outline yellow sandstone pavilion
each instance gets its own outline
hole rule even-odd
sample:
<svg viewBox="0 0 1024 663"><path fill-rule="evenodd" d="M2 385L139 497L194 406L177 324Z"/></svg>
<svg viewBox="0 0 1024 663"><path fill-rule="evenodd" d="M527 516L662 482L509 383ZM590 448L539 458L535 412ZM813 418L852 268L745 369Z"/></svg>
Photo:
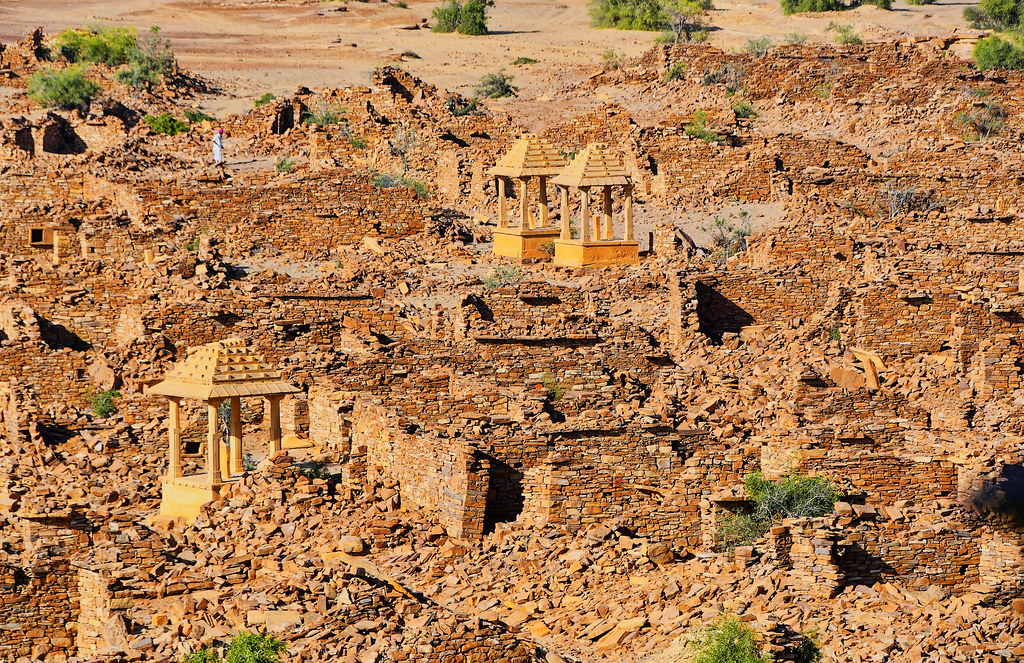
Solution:
<svg viewBox="0 0 1024 663"><path fill-rule="evenodd" d="M495 177L498 196L498 228L494 232L494 254L502 256L516 258L538 258L546 255L541 246L552 242L559 236L559 230L549 220L547 179L559 173L568 162L548 141L530 133L522 135L489 172ZM508 218L506 185L508 180L519 180L519 225L510 227ZM535 217L530 208L529 193L534 178L538 186L538 212Z"/></svg>
<svg viewBox="0 0 1024 663"><path fill-rule="evenodd" d="M241 410L240 406L242 397L262 397L268 399L270 426L269 435L271 455L281 450L280 400L286 395L299 390L283 380L281 374L268 366L260 356L251 352L242 338L231 338L193 348L184 361L176 364L163 380L149 389L150 393L166 396L170 404L169 431L169 460L167 474L162 480L161 515L194 519L203 504L219 499L223 488L244 472L243 461ZM180 418L180 402L184 397L206 403L208 416L206 473L183 476L181 457ZM231 407L229 444L227 454L223 454L218 421L218 405L229 399Z"/></svg>
<svg viewBox="0 0 1024 663"><path fill-rule="evenodd" d="M632 198L633 185L620 153L601 143L590 143L552 182L561 188L561 231L559 239L555 241L554 263L561 266L580 267L633 264L639 261L638 243L634 240ZM624 196L623 207L623 232L620 240L614 236L612 187L621 187ZM578 238L572 238L569 204L569 189L577 189L580 193L580 229ZM601 215L591 218L591 191L601 189Z"/></svg>

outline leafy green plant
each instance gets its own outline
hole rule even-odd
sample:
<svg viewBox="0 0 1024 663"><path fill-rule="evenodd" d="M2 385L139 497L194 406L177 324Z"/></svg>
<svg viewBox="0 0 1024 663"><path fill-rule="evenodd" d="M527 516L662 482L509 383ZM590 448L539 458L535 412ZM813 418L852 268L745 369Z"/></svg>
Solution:
<svg viewBox="0 0 1024 663"><path fill-rule="evenodd" d="M936 0L907 0L907 4L913 6L928 5L935 4Z"/></svg>
<svg viewBox="0 0 1024 663"><path fill-rule="evenodd" d="M279 173L290 173L294 169L295 163L286 157L281 157L275 161L275 171Z"/></svg>
<svg viewBox="0 0 1024 663"><path fill-rule="evenodd" d="M510 287L518 285L523 279L524 275L518 266L511 266L499 265L494 268L488 276L481 278L481 282L485 287L490 288Z"/></svg>
<svg viewBox="0 0 1024 663"><path fill-rule="evenodd" d="M92 410L93 414L101 418L108 418L117 411L114 399L119 398L121 394L115 390L109 390L89 394L88 397Z"/></svg>
<svg viewBox="0 0 1024 663"><path fill-rule="evenodd" d="M27 93L29 98L46 107L53 107L69 110L86 108L95 94L101 89L99 85L86 77L86 71L80 66L71 66L62 70L44 69L36 72L29 80Z"/></svg>
<svg viewBox="0 0 1024 663"><path fill-rule="evenodd" d="M546 390L549 400L553 402L561 399L568 391L568 387L560 381L551 373L545 373L542 378L543 384Z"/></svg>
<svg viewBox="0 0 1024 663"><path fill-rule="evenodd" d="M787 16L796 13L824 12L831 11L838 11L844 8L843 4L838 0L781 0L780 4L783 14Z"/></svg>
<svg viewBox="0 0 1024 663"><path fill-rule="evenodd" d="M345 115L346 109L338 107L332 107L325 104L319 104L316 109L308 110L301 120L308 125L332 125L347 122Z"/></svg>
<svg viewBox="0 0 1024 663"><path fill-rule="evenodd" d="M955 116L954 122L968 130L968 140L984 140L1000 134L1004 126L1007 113L998 101L991 100L974 107L969 112L958 112Z"/></svg>
<svg viewBox="0 0 1024 663"><path fill-rule="evenodd" d="M98 25L82 29L67 29L59 35L55 43L55 47L60 56L71 63L84 62L105 64L112 67L127 63L130 54L136 46L137 36L135 27L110 27Z"/></svg>
<svg viewBox="0 0 1024 663"><path fill-rule="evenodd" d="M370 184L377 188L385 188L406 187L412 189L420 199L427 199L429 196L429 190L427 184L421 181L405 176L398 176L380 173L374 173L370 179Z"/></svg>
<svg viewBox="0 0 1024 663"><path fill-rule="evenodd" d="M788 44L794 44L801 45L806 43L808 39L808 36L802 33L795 32L785 35L785 42Z"/></svg>
<svg viewBox="0 0 1024 663"><path fill-rule="evenodd" d="M666 70L665 77L665 81L669 82L683 79L688 68L688 64L684 62L678 62L669 66Z"/></svg>
<svg viewBox="0 0 1024 663"><path fill-rule="evenodd" d="M268 634L259 634L243 631L236 635L227 649L225 663L279 663L281 655L287 651L286 643ZM215 649L207 646L185 658L185 663L222 663Z"/></svg>
<svg viewBox="0 0 1024 663"><path fill-rule="evenodd" d="M168 43L159 36L160 27L152 26L149 35L141 41L137 39L127 55L127 68L116 73L116 78L121 83L148 90L164 81L171 73L174 67L175 59Z"/></svg>
<svg viewBox="0 0 1024 663"><path fill-rule="evenodd" d="M1024 68L1024 50L1012 42L995 35L990 35L978 41L973 50L973 54L978 69L982 71L993 69L1019 69Z"/></svg>
<svg viewBox="0 0 1024 663"><path fill-rule="evenodd" d="M397 0L399 1L392 3L395 7L403 9L407 9L408 7L408 3L403 0Z"/></svg>
<svg viewBox="0 0 1024 663"><path fill-rule="evenodd" d="M704 72L702 79L702 85L707 86L715 84L723 84L726 90L727 96L731 96L743 89L743 80L745 73L745 68L728 63L717 68Z"/></svg>
<svg viewBox="0 0 1024 663"><path fill-rule="evenodd" d="M498 98L516 96L518 88L511 84L515 77L504 73L503 69L498 72L486 74L481 79L475 90L477 96L485 98Z"/></svg>
<svg viewBox="0 0 1024 663"><path fill-rule="evenodd" d="M836 327L829 330L829 340L838 342L841 341L841 330L837 327Z"/></svg>
<svg viewBox="0 0 1024 663"><path fill-rule="evenodd" d="M706 111L702 110L696 110L693 114L689 122L685 125L684 130L687 135L710 143L720 140L721 136L717 133L709 129L707 125L708 121L708 116Z"/></svg>
<svg viewBox="0 0 1024 663"><path fill-rule="evenodd" d="M162 113L156 116L149 115L143 116L143 121L154 132L172 136L189 131L189 125L175 118L168 113Z"/></svg>
<svg viewBox="0 0 1024 663"><path fill-rule="evenodd" d="M365 149L368 145L368 141L363 137L359 135L355 134L348 135L348 139L350 146L357 150Z"/></svg>
<svg viewBox="0 0 1024 663"><path fill-rule="evenodd" d="M769 663L773 660L771 654L763 652L752 629L744 624L736 616L722 615L709 626L697 634L690 643L691 653L690 660L694 663Z"/></svg>
<svg viewBox="0 0 1024 663"><path fill-rule="evenodd" d="M750 119L757 118L758 114L749 100L743 99L737 99L730 105L736 118L745 118Z"/></svg>
<svg viewBox="0 0 1024 663"><path fill-rule="evenodd" d="M770 49L772 42L770 38L766 37L762 37L760 38L747 40L745 51L757 58L762 58L766 56Z"/></svg>
<svg viewBox="0 0 1024 663"><path fill-rule="evenodd" d="M816 627L812 627L802 633L804 639L793 649L793 663L820 663L823 657L823 653L819 643L819 632Z"/></svg>
<svg viewBox="0 0 1024 663"><path fill-rule="evenodd" d="M208 121L213 122L217 119L200 111L187 110L183 113L188 122L193 124L200 123L204 121Z"/></svg>
<svg viewBox="0 0 1024 663"><path fill-rule="evenodd" d="M591 18L591 24L598 28L614 28L622 30L659 31L671 31L671 15L673 11L692 17L698 11L711 9L711 0L592 0L588 8Z"/></svg>
<svg viewBox="0 0 1024 663"><path fill-rule="evenodd" d="M711 222L701 227L703 231L709 234L713 246L712 259L718 264L724 264L729 258L746 249L747 238L750 233L750 227L747 219L748 213L742 210L739 215L731 214L727 217L716 215ZM733 219L738 219L734 224Z"/></svg>
<svg viewBox="0 0 1024 663"><path fill-rule="evenodd" d="M555 251L554 240L542 243L538 246L539 250L549 255L553 255Z"/></svg>
<svg viewBox="0 0 1024 663"><path fill-rule="evenodd" d="M183 663L220 663L220 658L214 649L207 647L203 647L203 648L185 657Z"/></svg>
<svg viewBox="0 0 1024 663"><path fill-rule="evenodd" d="M209 229L204 228L189 241L184 244L183 248L191 252L198 252L200 244L200 236L209 234Z"/></svg>
<svg viewBox="0 0 1024 663"><path fill-rule="evenodd" d="M446 101L446 107L454 116L459 117L477 112L479 103L477 98L472 98L464 103L457 96L449 96Z"/></svg>
<svg viewBox="0 0 1024 663"><path fill-rule="evenodd" d="M295 465L295 471L296 473L312 481L318 479L325 480L331 477L331 473L327 469L326 463L322 461L311 461L303 465Z"/></svg>
<svg viewBox="0 0 1024 663"><path fill-rule="evenodd" d="M832 31L836 33L836 41L841 44L846 45L862 45L863 41L854 31L852 26L848 24L838 24L834 22L830 22L825 31Z"/></svg>
<svg viewBox="0 0 1024 663"><path fill-rule="evenodd" d="M521 66L535 64L539 61L533 58L524 56L520 56L511 62L511 65L516 66Z"/></svg>
<svg viewBox="0 0 1024 663"><path fill-rule="evenodd" d="M964 19L974 28L979 29L1006 30L1020 27L1024 18L1024 3L1020 0L980 0L978 6L965 8L963 12Z"/></svg>
<svg viewBox="0 0 1024 663"><path fill-rule="evenodd" d="M662 11L664 22L661 35L655 39L657 43L665 43L701 42L706 40L708 35L708 22L704 11L711 8L711 0L663 0Z"/></svg>
<svg viewBox="0 0 1024 663"><path fill-rule="evenodd" d="M832 93L833 85L830 83L824 82L817 85L812 89L812 93L815 98L822 100L830 98Z"/></svg>
<svg viewBox="0 0 1024 663"><path fill-rule="evenodd" d="M276 99L275 95L269 92L262 95L253 101L254 108L257 108L266 105L270 103Z"/></svg>
<svg viewBox="0 0 1024 663"><path fill-rule="evenodd" d="M608 49L603 52L601 57L603 70L617 70L621 66L619 54L613 49Z"/></svg>
<svg viewBox="0 0 1024 663"><path fill-rule="evenodd" d="M458 25L459 16L462 6L457 0L448 0L441 5L433 10L431 16L435 21L432 31L436 33L454 33Z"/></svg>
<svg viewBox="0 0 1024 663"><path fill-rule="evenodd" d="M464 35L478 36L487 34L487 8L493 5L493 0L466 0L464 5L457 0L449 0L433 10L431 15L435 22L432 31L438 33L448 33L457 32Z"/></svg>
<svg viewBox="0 0 1024 663"><path fill-rule="evenodd" d="M402 52L401 57L409 59L421 59L421 56L417 53L410 50Z"/></svg>
<svg viewBox="0 0 1024 663"><path fill-rule="evenodd" d="M762 536L765 531L763 524L755 520L750 514L739 513L724 517L719 523L714 536L717 549L724 551L732 551L736 546L749 545Z"/></svg>

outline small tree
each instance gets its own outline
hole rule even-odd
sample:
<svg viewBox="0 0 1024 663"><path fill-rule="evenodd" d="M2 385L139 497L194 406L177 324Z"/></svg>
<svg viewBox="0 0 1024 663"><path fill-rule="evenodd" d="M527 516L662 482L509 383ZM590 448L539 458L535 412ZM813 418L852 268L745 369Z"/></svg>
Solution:
<svg viewBox="0 0 1024 663"><path fill-rule="evenodd" d="M712 259L718 264L723 264L734 255L746 249L747 238L750 233L749 223L746 219L747 214L744 210L740 215L738 222L734 224L731 220L737 216L731 213L728 217L716 215L711 222L700 229L710 234L713 247Z"/></svg>
<svg viewBox="0 0 1024 663"><path fill-rule="evenodd" d="M143 116L143 121L154 132L172 136L189 131L189 125L175 118L167 113L162 113L156 116L149 115Z"/></svg>
<svg viewBox="0 0 1024 663"><path fill-rule="evenodd" d="M511 84L515 77L504 73L504 69L499 71L500 72L487 74L481 78L480 82L475 89L476 94L480 97L489 98L496 98L516 96L518 88Z"/></svg>
<svg viewBox="0 0 1024 663"><path fill-rule="evenodd" d="M773 660L771 654L763 653L753 630L741 622L738 617L723 615L696 636L690 643L693 663L769 663Z"/></svg>
<svg viewBox="0 0 1024 663"><path fill-rule="evenodd" d="M990 35L978 41L973 50L973 55L979 70L984 71L991 69L1019 69L1024 68L1024 50L1013 43L995 35Z"/></svg>
<svg viewBox="0 0 1024 663"><path fill-rule="evenodd" d="M127 58L128 68L117 72L116 77L119 82L148 90L162 82L170 75L174 67L175 59L168 43L159 36L160 27L152 26L149 35L144 39L136 42L130 51Z"/></svg>
<svg viewBox="0 0 1024 663"><path fill-rule="evenodd" d="M86 77L86 71L80 66L72 66L59 71L52 69L44 69L35 73L29 80L28 97L46 107L53 107L69 110L87 108L92 98L100 89L99 85Z"/></svg>
<svg viewBox="0 0 1024 663"><path fill-rule="evenodd" d="M661 31L665 29L667 21L661 0L593 0L589 7L592 26L599 28L613 28L628 30Z"/></svg>
<svg viewBox="0 0 1024 663"><path fill-rule="evenodd" d="M706 38L708 22L702 7L698 3L687 0L672 0L665 3L663 7L666 28L663 33L665 38L658 40L673 43L679 43L693 41L701 41Z"/></svg>
<svg viewBox="0 0 1024 663"><path fill-rule="evenodd" d="M458 0L448 0L433 10L431 16L435 21L432 31L438 33L448 33L455 32L459 24L459 17L462 7Z"/></svg>
<svg viewBox="0 0 1024 663"><path fill-rule="evenodd" d="M971 7L965 8L963 14L966 21L970 23L972 27L979 29L989 29L1004 30L1019 27L1024 19L1024 2L1020 0L980 0L977 8Z"/></svg>
<svg viewBox="0 0 1024 663"><path fill-rule="evenodd" d="M55 45L59 54L69 62L75 63L79 62L102 63L113 67L126 63L137 44L136 31L134 27L106 27L101 26L91 26L86 30L67 29L59 35Z"/></svg>
<svg viewBox="0 0 1024 663"><path fill-rule="evenodd" d="M474 36L486 35L488 33L487 24L487 8L491 3L486 0L468 0L458 13L458 18L456 30L459 34Z"/></svg>

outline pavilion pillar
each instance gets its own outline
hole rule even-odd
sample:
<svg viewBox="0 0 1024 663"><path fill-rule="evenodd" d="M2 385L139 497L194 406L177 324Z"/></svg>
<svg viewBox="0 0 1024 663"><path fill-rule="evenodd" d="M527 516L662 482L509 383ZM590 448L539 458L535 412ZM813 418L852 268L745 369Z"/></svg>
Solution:
<svg viewBox="0 0 1024 663"><path fill-rule="evenodd" d="M625 198L624 205L624 240L630 242L634 240L633 213L633 185L629 184L624 187Z"/></svg>
<svg viewBox="0 0 1024 663"><path fill-rule="evenodd" d="M532 227L528 199L528 178L520 178L520 229L525 230Z"/></svg>
<svg viewBox="0 0 1024 663"><path fill-rule="evenodd" d="M169 460L167 474L167 478L177 478L183 476L181 457L180 422L180 399L171 397L169 400L169 419L168 426L169 448Z"/></svg>
<svg viewBox="0 0 1024 663"><path fill-rule="evenodd" d="M547 183L547 176L541 175L539 178L539 209L540 227L547 227L549 224L549 219Z"/></svg>
<svg viewBox="0 0 1024 663"><path fill-rule="evenodd" d="M608 240L613 239L612 201L612 193L610 184L603 187L603 202L602 209L604 225L603 233L603 237L598 237Z"/></svg>
<svg viewBox="0 0 1024 663"><path fill-rule="evenodd" d="M281 436L280 408L281 396L267 396L270 407L270 428L269 432L270 448L271 456L282 450Z"/></svg>
<svg viewBox="0 0 1024 663"><path fill-rule="evenodd" d="M507 210L507 202L505 186L505 179L499 175L496 179L499 203L498 210L498 227L503 229L508 227Z"/></svg>
<svg viewBox="0 0 1024 663"><path fill-rule="evenodd" d="M232 397L230 400L230 433L229 437L230 455L230 474L240 474L244 472L242 440L242 429L240 412L241 406L239 397Z"/></svg>
<svg viewBox="0 0 1024 663"><path fill-rule="evenodd" d="M52 260L55 265L60 263L60 250L61 236L59 231L55 230L53 232Z"/></svg>
<svg viewBox="0 0 1024 663"><path fill-rule="evenodd" d="M222 478L220 452L221 444L218 422L218 406L220 401L211 401L206 401L208 412L207 457L207 475L209 484L214 485L222 483Z"/></svg>
<svg viewBox="0 0 1024 663"><path fill-rule="evenodd" d="M567 186L560 186L561 208L561 229L560 240L571 240L571 224L569 202L569 190Z"/></svg>
<svg viewBox="0 0 1024 663"><path fill-rule="evenodd" d="M589 187L580 187L581 197L581 223L582 227L581 234L581 239L583 243L589 242L591 230L590 207L590 202Z"/></svg>

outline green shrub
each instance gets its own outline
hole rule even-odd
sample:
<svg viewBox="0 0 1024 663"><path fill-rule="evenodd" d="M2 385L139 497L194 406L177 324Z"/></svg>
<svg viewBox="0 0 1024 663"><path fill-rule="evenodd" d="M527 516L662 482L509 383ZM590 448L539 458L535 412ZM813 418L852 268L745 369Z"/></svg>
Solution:
<svg viewBox="0 0 1024 663"><path fill-rule="evenodd" d="M752 629L741 622L738 617L723 615L703 631L691 642L693 663L769 663L773 660L770 654L762 652Z"/></svg>
<svg viewBox="0 0 1024 663"><path fill-rule="evenodd" d="M487 24L487 5L486 0L467 0L459 12L456 30L459 34L474 36L486 35L488 33Z"/></svg>
<svg viewBox="0 0 1024 663"><path fill-rule="evenodd" d="M188 123L195 124L205 121L213 122L217 119L200 111L196 111L188 110L183 113Z"/></svg>
<svg viewBox="0 0 1024 663"><path fill-rule="evenodd" d="M995 101L986 101L980 106L973 107L969 112L960 112L955 115L955 123L966 128L968 132L967 140L983 140L999 134L1003 130L1006 113L1001 104Z"/></svg>
<svg viewBox="0 0 1024 663"><path fill-rule="evenodd" d="M81 62L100 63L112 66L116 66L127 63L130 54L136 47L136 31L134 27L110 27L94 26L85 30L77 29L67 29L58 36L55 46L61 57L72 63Z"/></svg>
<svg viewBox="0 0 1024 663"><path fill-rule="evenodd" d="M936 0L907 0L907 4L913 6L928 5L935 4Z"/></svg>
<svg viewBox="0 0 1024 663"><path fill-rule="evenodd" d="M156 116L147 115L143 117L143 121L154 132L172 136L189 131L189 125L175 118L167 113L162 113Z"/></svg>
<svg viewBox="0 0 1024 663"><path fill-rule="evenodd" d="M756 503L755 519L771 523L787 518L820 517L832 512L840 496L835 486L825 478L789 474L777 481L765 480L759 471L744 478L744 485L747 493Z"/></svg>
<svg viewBox="0 0 1024 663"><path fill-rule="evenodd" d="M86 72L81 66L71 66L62 70L44 69L33 74L29 81L27 94L33 100L46 107L54 107L68 110L86 108L93 97L100 89L99 85L86 77Z"/></svg>
<svg viewBox="0 0 1024 663"><path fill-rule="evenodd" d="M459 15L463 6L456 0L448 0L441 5L433 9L431 16L435 21L432 31L436 33L451 33L456 31L459 21Z"/></svg>
<svg viewBox="0 0 1024 663"><path fill-rule="evenodd" d="M233 638L227 650L225 659L226 663L279 663L281 654L286 652L287 645L273 636L242 631ZM209 647L205 647L185 658L185 663L222 663L215 650Z"/></svg>
<svg viewBox="0 0 1024 663"><path fill-rule="evenodd" d="M276 99L275 95L271 93L267 92L258 98L254 100L253 104L255 108L257 108L268 104Z"/></svg>
<svg viewBox="0 0 1024 663"><path fill-rule="evenodd" d="M220 658L217 654L216 651L209 647L203 647L203 648L185 657L183 663L220 663Z"/></svg>
<svg viewBox="0 0 1024 663"><path fill-rule="evenodd" d="M677 43L693 41L706 41L708 33L707 29L708 23L704 11L711 8L711 0L663 0L662 9L662 14L664 21L662 34L655 40L659 43Z"/></svg>
<svg viewBox="0 0 1024 663"><path fill-rule="evenodd" d="M351 147L357 150L365 149L368 145L368 141L363 137L357 134L353 134L348 136L348 141Z"/></svg>
<svg viewBox="0 0 1024 663"><path fill-rule="evenodd" d="M758 114L749 100L743 99L738 99L732 103L731 107L734 113L737 118L747 118L752 119L758 117Z"/></svg>
<svg viewBox="0 0 1024 663"><path fill-rule="evenodd" d="M760 37L762 38L748 40L745 49L746 52L757 58L762 58L766 56L771 46L772 42L770 38L766 37Z"/></svg>
<svg viewBox="0 0 1024 663"><path fill-rule="evenodd" d="M429 196L429 190L426 183L406 176L398 176L387 174L375 173L370 176L370 184L377 188L385 188L406 187L411 189L422 199L427 199Z"/></svg>
<svg viewBox="0 0 1024 663"><path fill-rule="evenodd" d="M728 97L740 91L743 87L743 80L745 73L744 68L729 63L721 66L717 69L705 71L702 77L702 85L707 86L714 84L723 84L726 90Z"/></svg>
<svg viewBox="0 0 1024 663"><path fill-rule="evenodd" d="M421 59L421 57L417 52L411 51L405 51L400 55L404 58L413 59Z"/></svg>
<svg viewBox="0 0 1024 663"><path fill-rule="evenodd" d="M321 104L314 110L308 110L303 116L302 121L308 125L332 125L347 122L347 120L344 116L346 109L337 107L330 107L325 104Z"/></svg>
<svg viewBox="0 0 1024 663"><path fill-rule="evenodd" d="M110 390L93 393L88 396L92 409L93 414L101 418L108 418L117 411L114 399L120 397L120 393L115 390Z"/></svg>
<svg viewBox="0 0 1024 663"><path fill-rule="evenodd" d="M511 65L516 66L520 66L534 64L539 61L535 59L530 57L521 56L511 62Z"/></svg>
<svg viewBox="0 0 1024 663"><path fill-rule="evenodd" d="M781 0L780 4L783 14L787 16L796 13L839 11L845 8L840 0Z"/></svg>
<svg viewBox="0 0 1024 663"><path fill-rule="evenodd" d="M666 69L665 77L665 81L669 82L683 79L688 68L688 63L679 62L673 64Z"/></svg>
<svg viewBox="0 0 1024 663"><path fill-rule="evenodd" d="M838 24L834 22L830 22L825 31L834 31L836 34L836 41L841 44L846 45L862 45L863 41L854 31L852 26L848 24Z"/></svg>
<svg viewBox="0 0 1024 663"><path fill-rule="evenodd" d="M828 334L830 341L840 342L842 337L841 334L841 330L837 327L830 329Z"/></svg>
<svg viewBox="0 0 1024 663"><path fill-rule="evenodd" d="M993 69L1019 69L1024 68L1024 50L1015 44L996 35L990 35L978 41L973 49L973 53L978 69L982 71Z"/></svg>
<svg viewBox="0 0 1024 663"><path fill-rule="evenodd" d="M599 28L614 28L624 30L661 31L667 27L667 17L663 9L663 4L658 0L594 0L590 3L589 10L592 26Z"/></svg>
<svg viewBox="0 0 1024 663"><path fill-rule="evenodd" d="M701 139L706 142L712 142L720 140L721 136L707 127L708 118L705 110L696 110L692 116L690 121L685 127L685 133L689 136Z"/></svg>
<svg viewBox="0 0 1024 663"><path fill-rule="evenodd" d="M484 75L474 91L479 97L488 98L498 98L516 96L518 88L512 85L513 76L505 74L503 69L498 72Z"/></svg>
<svg viewBox="0 0 1024 663"><path fill-rule="evenodd" d="M446 101L446 105L451 113L455 116L459 117L474 113L478 110L478 99L474 97L462 104L459 99L454 96L450 96Z"/></svg>
<svg viewBox="0 0 1024 663"><path fill-rule="evenodd" d="M294 162L286 157L281 157L275 161L275 171L279 173L289 173L293 171L295 164Z"/></svg>
<svg viewBox="0 0 1024 663"><path fill-rule="evenodd" d="M725 551L731 551L737 546L749 545L765 534L767 526L749 514L733 514L722 519L717 528L714 536L717 549Z"/></svg>
<svg viewBox="0 0 1024 663"><path fill-rule="evenodd" d="M804 34L796 32L786 34L785 40L787 44L796 44L801 45L806 43L808 39L808 36Z"/></svg>
<svg viewBox="0 0 1024 663"><path fill-rule="evenodd" d="M159 27L152 26L148 37L141 41L137 41L130 50L127 60L128 67L116 73L116 77L119 82L139 88L148 89L163 82L173 69L175 60L168 43L159 36Z"/></svg>
<svg viewBox="0 0 1024 663"><path fill-rule="evenodd" d="M1024 19L1024 2L1020 0L980 0L978 7L968 7L963 11L964 18L973 27L979 29L987 29L1004 30L1019 27Z"/></svg>
<svg viewBox="0 0 1024 663"><path fill-rule="evenodd" d="M481 278L481 282L485 287L490 288L510 287L518 285L523 279L524 275L518 266L511 266L499 265L493 269L488 276Z"/></svg>
<svg viewBox="0 0 1024 663"><path fill-rule="evenodd" d="M831 97L833 85L830 83L825 82L817 85L812 89L812 93L815 98L823 100Z"/></svg>
<svg viewBox="0 0 1024 663"><path fill-rule="evenodd" d="M403 0L398 0L397 2L393 3L395 7L403 9L407 9L408 7L408 3Z"/></svg>
<svg viewBox="0 0 1024 663"><path fill-rule="evenodd" d="M714 249L711 257L717 264L723 264L734 255L746 249L750 228L746 211L740 211L738 221L732 222L738 217L735 213L727 216L716 216L707 224L700 228L709 235Z"/></svg>
<svg viewBox="0 0 1024 663"><path fill-rule="evenodd" d="M823 656L819 643L819 634L817 628L811 627L802 634L805 639L798 644L793 651L793 663L818 663L822 660Z"/></svg>
<svg viewBox="0 0 1024 663"><path fill-rule="evenodd" d="M320 479L324 480L329 479L332 475L327 469L326 463L322 461L310 461L303 466L297 465L293 467L296 473L310 480L315 480Z"/></svg>
<svg viewBox="0 0 1024 663"><path fill-rule="evenodd" d="M545 373L543 377L543 384L546 390L548 398L552 402L560 400L568 390L568 387L560 381L551 373Z"/></svg>

